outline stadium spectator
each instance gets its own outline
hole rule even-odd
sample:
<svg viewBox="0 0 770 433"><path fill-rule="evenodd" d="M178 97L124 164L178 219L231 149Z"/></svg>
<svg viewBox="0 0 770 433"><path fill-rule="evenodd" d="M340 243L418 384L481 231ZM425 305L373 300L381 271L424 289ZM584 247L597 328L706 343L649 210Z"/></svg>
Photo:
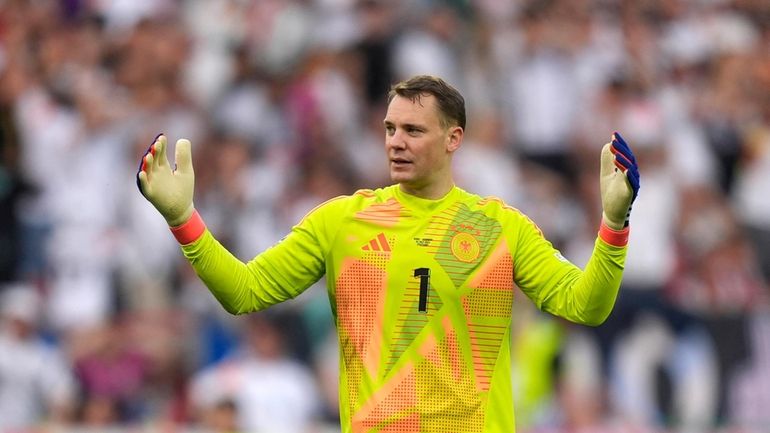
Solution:
<svg viewBox="0 0 770 433"><path fill-rule="evenodd" d="M33 287L21 285L10 287L4 287L0 294L0 354L0 431L22 431L37 426L42 420L67 424L73 420L76 397L78 389L70 366L64 353L58 348L45 342L38 333L41 317L41 299Z"/></svg>
<svg viewBox="0 0 770 433"><path fill-rule="evenodd" d="M183 382L240 343L239 322L224 316L178 254L165 226L130 186L136 156L145 150L147 137L161 131L171 136L189 135L196 143L197 205L216 231L227 228L235 250L244 256L274 243L301 213L340 191L387 184L387 167L379 162L387 88L399 74L397 65L444 64L462 85L470 111L484 116L469 121L467 155L458 155L458 184L505 197L540 223L542 228L577 265L588 260L600 208L595 188L595 153L605 130L625 130L629 111L646 119L640 132L658 132L669 151L664 166L648 162L640 167L648 182L634 218L633 251L629 251L627 284L652 281L664 285L667 300L709 328L719 365L719 420L720 426L762 430L768 423L768 381L767 282L770 277L770 208L765 200L770 170L770 4L764 0L673 1L469 0L322 0L262 1L214 0L205 2L8 0L0 2L0 220L0 279L35 288L45 313L38 326L48 349L67 355L72 331L105 326L122 314L188 314L186 326L157 325L183 347L185 366L160 382ZM601 390L590 380L617 381L598 368L578 381L555 382L567 395L545 394L536 414L516 413L522 429L604 428L662 430L666 425L632 426L620 421L616 407L584 408L594 416L561 425L560 410L578 411ZM703 218L687 208L703 185L719 207L728 206L733 217L723 224L732 235L722 248L695 255ZM289 308L314 330L301 362L327 358L336 346L326 341L332 321L323 290ZM550 152L544 147L525 148L536 129L566 156L575 183L565 183L532 168L525 153ZM170 414L160 406L177 407L169 383L139 391L151 408L142 414L142 423L171 422L184 425L194 413ZM569 344L557 356L562 372L589 365L595 356L582 328L564 327ZM151 377L180 361L177 347L165 355L153 354ZM701 308L708 292L730 300L731 310ZM113 422L106 405L94 404L93 419ZM410 51L433 54L410 63L396 54ZM35 411L35 423L60 418L49 410ZM223 404L220 427L226 428L234 407ZM516 180L488 181L515 166ZM301 185L313 185L313 191L282 201ZM395 48L418 34L419 46ZM754 299L752 308L740 308L731 301ZM326 366L323 383L335 382L337 376ZM492 137L483 132L494 123L504 128ZM324 389L331 408L337 390ZM229 167L234 173L221 176L214 167ZM696 224L680 231L679 220ZM524 371L533 359L519 361ZM328 98L341 91L346 98ZM303 135L291 133L300 124Z"/></svg>
<svg viewBox="0 0 770 433"><path fill-rule="evenodd" d="M245 327L242 346L232 355L220 363L202 370L193 377L190 393L190 400L200 417L199 421L203 427L215 428L234 423L241 431L301 433L309 432L321 416L320 398L315 378L307 367L291 358L287 350L286 331L282 328L285 324L275 314L261 313L250 316Z"/></svg>

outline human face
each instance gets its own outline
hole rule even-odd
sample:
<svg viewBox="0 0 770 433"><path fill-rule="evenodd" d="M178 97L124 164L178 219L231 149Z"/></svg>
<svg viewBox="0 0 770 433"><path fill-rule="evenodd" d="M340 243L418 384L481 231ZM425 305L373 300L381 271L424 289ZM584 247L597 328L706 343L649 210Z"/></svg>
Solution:
<svg viewBox="0 0 770 433"><path fill-rule="evenodd" d="M443 197L454 186L451 170L451 157L462 141L463 129L458 126L447 127L442 125L435 97L431 95L423 95L414 101L397 95L390 101L384 121L385 133L385 146L389 160L390 176L393 181L399 183L402 190L410 194L424 198L435 199Z"/></svg>

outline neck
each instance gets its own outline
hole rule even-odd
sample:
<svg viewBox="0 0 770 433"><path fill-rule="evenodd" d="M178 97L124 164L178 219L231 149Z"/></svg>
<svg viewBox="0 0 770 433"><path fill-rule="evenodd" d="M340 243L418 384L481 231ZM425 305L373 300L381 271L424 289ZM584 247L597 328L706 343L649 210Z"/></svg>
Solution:
<svg viewBox="0 0 770 433"><path fill-rule="evenodd" d="M448 194L454 186L452 179L448 179L448 181L440 184L434 184L419 186L412 185L403 182L399 184L401 191L410 195L425 199L434 200L442 198Z"/></svg>

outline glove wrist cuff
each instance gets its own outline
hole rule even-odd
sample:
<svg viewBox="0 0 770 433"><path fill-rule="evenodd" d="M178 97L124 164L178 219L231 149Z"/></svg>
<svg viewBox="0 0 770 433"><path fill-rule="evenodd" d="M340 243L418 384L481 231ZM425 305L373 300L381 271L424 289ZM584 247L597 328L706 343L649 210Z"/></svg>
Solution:
<svg viewBox="0 0 770 433"><path fill-rule="evenodd" d="M618 247L625 247L628 243L630 228L627 226L620 230L613 229L607 225L603 218L599 230L598 235L603 241L610 245Z"/></svg>
<svg viewBox="0 0 770 433"><path fill-rule="evenodd" d="M206 226L203 220L197 210L193 210L193 213L187 221L178 226L170 227L172 233L178 242L182 245L186 245L194 242L204 233Z"/></svg>

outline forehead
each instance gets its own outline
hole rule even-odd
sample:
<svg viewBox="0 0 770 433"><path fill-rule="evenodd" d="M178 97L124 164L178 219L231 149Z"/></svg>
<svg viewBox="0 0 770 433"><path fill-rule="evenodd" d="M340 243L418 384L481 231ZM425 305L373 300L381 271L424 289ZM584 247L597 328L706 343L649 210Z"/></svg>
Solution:
<svg viewBox="0 0 770 433"><path fill-rule="evenodd" d="M439 124L439 116L435 96L428 94L424 94L414 100L414 101L409 98L396 95L389 104L384 122L401 123Z"/></svg>

